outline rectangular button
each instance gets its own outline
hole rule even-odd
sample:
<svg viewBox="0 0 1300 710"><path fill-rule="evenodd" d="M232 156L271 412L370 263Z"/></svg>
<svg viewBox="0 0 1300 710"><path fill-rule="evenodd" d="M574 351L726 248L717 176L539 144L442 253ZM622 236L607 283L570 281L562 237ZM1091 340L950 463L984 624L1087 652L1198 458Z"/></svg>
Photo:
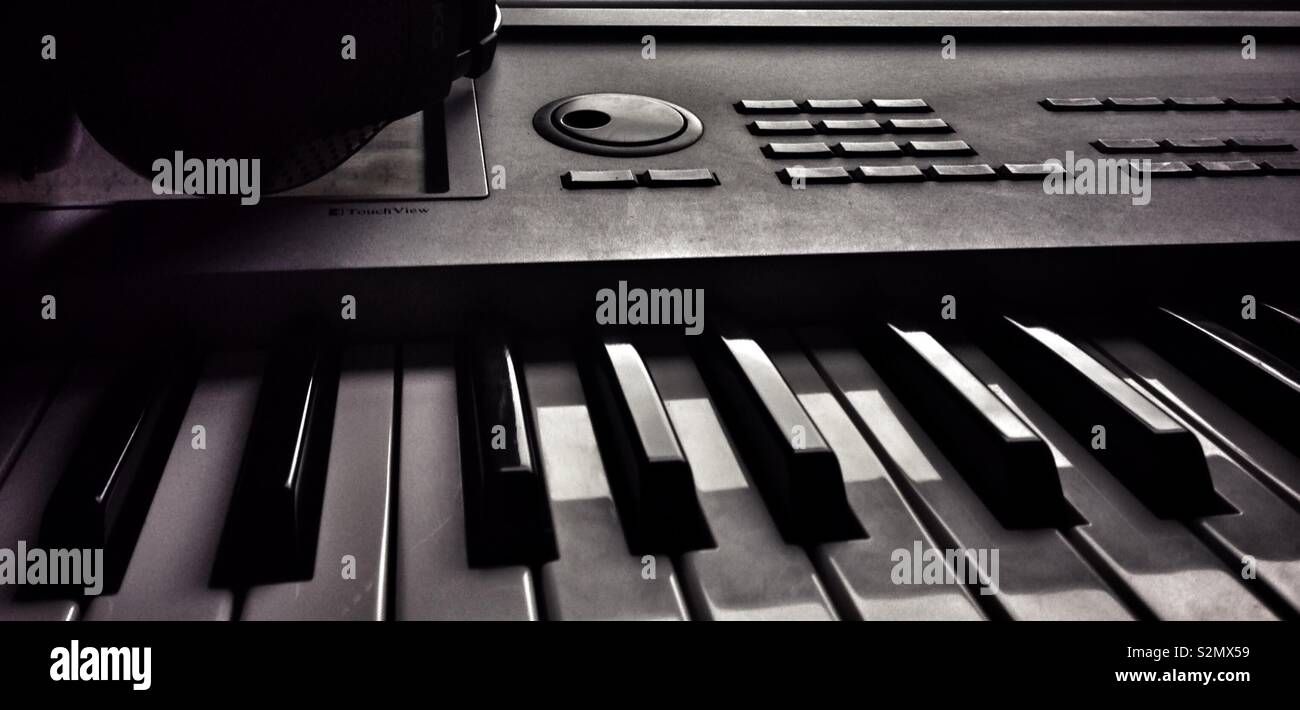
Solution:
<svg viewBox="0 0 1300 710"><path fill-rule="evenodd" d="M1275 137L1231 137L1228 142L1234 148L1240 151L1296 151L1295 146L1289 141Z"/></svg>
<svg viewBox="0 0 1300 710"><path fill-rule="evenodd" d="M1168 105L1179 110L1208 110L1221 109L1226 107L1226 103L1222 98L1212 97L1172 97L1167 100Z"/></svg>
<svg viewBox="0 0 1300 710"><path fill-rule="evenodd" d="M1092 111L1104 109L1104 105L1102 101L1094 97L1088 97L1084 98L1047 98L1040 101L1040 105L1051 111Z"/></svg>
<svg viewBox="0 0 1300 710"><path fill-rule="evenodd" d="M826 119L817 122L817 130L824 134L873 134L883 132L883 128L878 121L870 119Z"/></svg>
<svg viewBox="0 0 1300 710"><path fill-rule="evenodd" d="M1064 166L1058 162L1051 163L1005 164L999 168L999 172L1005 177L1012 179L1040 179L1052 174L1064 173Z"/></svg>
<svg viewBox="0 0 1300 710"><path fill-rule="evenodd" d="M1166 104L1158 97L1108 97L1105 101L1106 106L1113 110L1159 110L1167 108Z"/></svg>
<svg viewBox="0 0 1300 710"><path fill-rule="evenodd" d="M858 181L866 183L895 182L916 182L924 180L925 176L919 167L914 165L892 165L888 166L860 166L853 169L853 175Z"/></svg>
<svg viewBox="0 0 1300 710"><path fill-rule="evenodd" d="M938 118L931 118L927 119L891 119L885 122L885 130L889 132L902 133L950 133L954 130L945 120Z"/></svg>
<svg viewBox="0 0 1300 710"><path fill-rule="evenodd" d="M1130 139L1100 139L1093 141L1093 145L1101 152L1106 153L1153 153L1161 151L1161 145L1157 141L1147 138L1132 138Z"/></svg>
<svg viewBox="0 0 1300 710"><path fill-rule="evenodd" d="M928 167L925 172L935 181L968 181L993 180L997 178L997 174L993 168L986 164L940 165L936 164Z"/></svg>
<svg viewBox="0 0 1300 710"><path fill-rule="evenodd" d="M1279 175L1296 175L1300 174L1300 158L1269 158L1261 163L1272 173Z"/></svg>
<svg viewBox="0 0 1300 710"><path fill-rule="evenodd" d="M958 156L973 155L977 152L964 141L960 140L936 141L914 141L906 142L904 149L908 154L916 156Z"/></svg>
<svg viewBox="0 0 1300 710"><path fill-rule="evenodd" d="M798 167L785 168L777 172L779 179L786 184L793 184L797 182L801 184L845 184L853 181L850 175L842 166L816 168Z"/></svg>
<svg viewBox="0 0 1300 710"><path fill-rule="evenodd" d="M1252 161L1240 160L1238 161L1200 161L1195 164L1195 169L1202 174L1213 176L1241 176L1262 174L1264 168Z"/></svg>
<svg viewBox="0 0 1300 710"><path fill-rule="evenodd" d="M1165 150L1172 152L1216 152L1229 150L1227 143L1222 139L1210 137L1202 137L1198 138L1166 139L1161 142Z"/></svg>
<svg viewBox="0 0 1300 710"><path fill-rule="evenodd" d="M1284 97L1272 96L1260 96L1258 97L1236 97L1228 98L1227 102L1232 108L1244 110L1285 110L1288 106L1287 101Z"/></svg>
<svg viewBox="0 0 1300 710"><path fill-rule="evenodd" d="M808 120L758 120L748 123L748 130L755 135L809 135L817 133L814 127Z"/></svg>
<svg viewBox="0 0 1300 710"><path fill-rule="evenodd" d="M835 151L838 155L846 157L884 157L899 156L903 154L902 148L892 141L854 142L847 141L836 144Z"/></svg>
<svg viewBox="0 0 1300 710"><path fill-rule="evenodd" d="M862 102L856 99L809 99L802 103L802 108L809 113L862 113L867 109Z"/></svg>
<svg viewBox="0 0 1300 710"><path fill-rule="evenodd" d="M686 187L710 187L717 186L720 182L714 173L707 169L650 169L639 174L641 181L645 186L655 188Z"/></svg>
<svg viewBox="0 0 1300 710"><path fill-rule="evenodd" d="M908 112L923 113L932 111L931 107L922 99L873 99L868 103L873 110L881 112Z"/></svg>
<svg viewBox="0 0 1300 710"><path fill-rule="evenodd" d="M574 190L581 189L619 189L637 187L637 181L631 170L615 170L581 171L574 170L564 173L561 177L562 186L566 189Z"/></svg>
<svg viewBox="0 0 1300 710"><path fill-rule="evenodd" d="M1160 162L1152 162L1150 166L1150 172L1153 176L1164 177L1191 177L1195 175L1193 168L1183 161L1164 161Z"/></svg>
<svg viewBox="0 0 1300 710"><path fill-rule="evenodd" d="M785 99L775 100L739 100L734 106L739 113L746 114L785 114L800 113L800 108L793 100Z"/></svg>
<svg viewBox="0 0 1300 710"><path fill-rule="evenodd" d="M829 146L821 142L802 142L800 143L772 143L762 146L762 151L765 156L772 159L806 159L831 158L833 154Z"/></svg>

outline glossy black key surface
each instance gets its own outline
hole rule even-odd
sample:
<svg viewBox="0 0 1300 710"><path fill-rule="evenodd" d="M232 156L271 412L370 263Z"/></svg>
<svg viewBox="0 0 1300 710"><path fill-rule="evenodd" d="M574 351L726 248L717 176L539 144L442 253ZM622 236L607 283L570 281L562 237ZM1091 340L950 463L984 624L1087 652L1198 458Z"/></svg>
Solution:
<svg viewBox="0 0 1300 710"><path fill-rule="evenodd" d="M562 186L566 189L574 190L583 189L622 189L636 187L638 183L631 170L572 170L565 173L561 176Z"/></svg>
<svg viewBox="0 0 1300 710"><path fill-rule="evenodd" d="M1300 310L1268 303L1258 306L1255 321L1243 322L1242 333L1257 340L1260 344L1295 368L1300 369L1300 315Z"/></svg>
<svg viewBox="0 0 1300 710"><path fill-rule="evenodd" d="M1165 412L1068 339L1047 327L1006 318L986 330L988 348L996 360L1084 447L1156 514L1166 518L1211 514L1220 510L1201 449L1195 437Z"/></svg>
<svg viewBox="0 0 1300 710"><path fill-rule="evenodd" d="M884 132L879 121L872 119L826 119L817 122L816 127L819 133L832 135L839 134L874 134Z"/></svg>
<svg viewBox="0 0 1300 710"><path fill-rule="evenodd" d="M528 564L555 558L555 550L542 474L538 466L527 406L522 371L510 344L499 334L489 332L471 346L462 361L460 386L462 413L462 462L465 485L466 524L470 565L476 567L509 564Z"/></svg>
<svg viewBox="0 0 1300 710"><path fill-rule="evenodd" d="M869 103L872 110L882 112L907 112L922 113L932 111L932 108L922 99L873 99Z"/></svg>
<svg viewBox="0 0 1300 710"><path fill-rule="evenodd" d="M1106 107L1112 110L1160 110L1168 108L1164 101L1157 97L1110 97L1105 100Z"/></svg>
<svg viewBox="0 0 1300 710"><path fill-rule="evenodd" d="M650 169L641 173L639 177L642 184L648 187L657 188L688 187L710 187L717 186L720 182L716 175L709 169Z"/></svg>
<svg viewBox="0 0 1300 710"><path fill-rule="evenodd" d="M1010 528L1057 527L1069 519L1051 451L1038 437L931 334L923 330L890 325L870 333L863 342L866 349L879 355L874 359L909 411L921 422L998 519Z"/></svg>
<svg viewBox="0 0 1300 710"><path fill-rule="evenodd" d="M1234 161L1198 161L1193 168L1203 175L1225 177L1257 175L1264 173L1263 167L1252 161L1242 160Z"/></svg>
<svg viewBox="0 0 1300 710"><path fill-rule="evenodd" d="M815 134L816 130L811 122L804 120L756 120L748 124L749 131L755 135L810 135Z"/></svg>
<svg viewBox="0 0 1300 710"><path fill-rule="evenodd" d="M1197 378L1206 387L1280 443L1294 452L1300 452L1300 429L1296 425L1296 413L1300 411L1300 371L1221 325L1189 314L1163 308L1158 310L1153 323L1152 341L1158 351L1175 365Z"/></svg>
<svg viewBox="0 0 1300 710"><path fill-rule="evenodd" d="M797 167L784 168L776 173L783 184L790 185L846 184L852 181L852 177L846 169L838 166L817 168Z"/></svg>
<svg viewBox="0 0 1300 710"><path fill-rule="evenodd" d="M1163 149L1160 143L1150 138L1124 138L1118 139L1113 138L1109 139L1098 139L1092 143L1102 153L1152 153L1159 152Z"/></svg>
<svg viewBox="0 0 1300 710"><path fill-rule="evenodd" d="M830 147L822 142L800 142L798 143L770 143L762 146L762 153L767 157L773 159L817 159L834 157Z"/></svg>
<svg viewBox="0 0 1300 710"><path fill-rule="evenodd" d="M833 146L836 154L845 157L886 157L901 156L903 152L902 148L892 141L844 141Z"/></svg>
<svg viewBox="0 0 1300 710"><path fill-rule="evenodd" d="M1225 108L1227 104L1224 100L1218 97L1208 96L1200 97L1172 97L1167 100L1167 104L1171 107L1178 110L1212 110Z"/></svg>
<svg viewBox="0 0 1300 710"><path fill-rule="evenodd" d="M338 354L329 349L294 344L272 354L264 369L252 422L244 450L214 574L215 586L237 586L310 578L312 568L334 420L338 373Z"/></svg>
<svg viewBox="0 0 1300 710"><path fill-rule="evenodd" d="M910 165L884 165L880 166L860 166L853 169L853 177L858 181L866 183L897 182L918 182L925 179L925 175L918 166Z"/></svg>
<svg viewBox="0 0 1300 710"><path fill-rule="evenodd" d="M1250 136L1246 137L1232 137L1227 142L1237 151L1266 151L1289 152L1297 150L1295 145L1286 139L1275 137L1261 137Z"/></svg>
<svg viewBox="0 0 1300 710"><path fill-rule="evenodd" d="M809 99L800 104L802 109L810 113L861 113L867 110L866 106L860 101L856 99Z"/></svg>
<svg viewBox="0 0 1300 710"><path fill-rule="evenodd" d="M594 410L593 425L598 437L608 447L609 479L633 553L675 552L712 547L713 541L702 515L691 470L656 387L637 347L625 338L610 336L596 344L593 362L587 364L591 394L589 401Z"/></svg>
<svg viewBox="0 0 1300 710"><path fill-rule="evenodd" d="M963 140L927 141L914 140L906 143L903 147L908 154L916 156L965 156L977 154L975 150Z"/></svg>
<svg viewBox="0 0 1300 710"><path fill-rule="evenodd" d="M1094 97L1084 98L1047 98L1038 102L1046 109L1052 111L1092 111L1101 110L1105 107L1102 101Z"/></svg>
<svg viewBox="0 0 1300 710"><path fill-rule="evenodd" d="M951 133L954 129L945 120L937 118L927 118L925 119L891 119L885 122L885 131L895 133Z"/></svg>
<svg viewBox="0 0 1300 710"><path fill-rule="evenodd" d="M48 549L104 549L105 591L116 591L139 534L191 394L197 369L187 358L180 356L162 361L134 365L118 377L84 433L67 468L53 494L42 518L41 544Z"/></svg>
<svg viewBox="0 0 1300 710"><path fill-rule="evenodd" d="M935 164L926 168L925 172L932 179L938 181L970 181L993 180L997 178L997 173L992 167L986 164L955 164L947 165Z"/></svg>
<svg viewBox="0 0 1300 710"><path fill-rule="evenodd" d="M789 542L819 542L863 537L862 529L848 506L844 483L836 457L758 342L734 330L716 337L699 352L699 359L730 431L736 439L783 536Z"/></svg>
<svg viewBox="0 0 1300 710"><path fill-rule="evenodd" d="M800 112L800 107L791 99L775 99L773 100L741 100L734 105L738 112L744 114L791 114Z"/></svg>
<svg viewBox="0 0 1300 710"><path fill-rule="evenodd" d="M1166 151L1173 152L1221 152L1231 149L1223 139L1212 137L1165 139L1160 143Z"/></svg>

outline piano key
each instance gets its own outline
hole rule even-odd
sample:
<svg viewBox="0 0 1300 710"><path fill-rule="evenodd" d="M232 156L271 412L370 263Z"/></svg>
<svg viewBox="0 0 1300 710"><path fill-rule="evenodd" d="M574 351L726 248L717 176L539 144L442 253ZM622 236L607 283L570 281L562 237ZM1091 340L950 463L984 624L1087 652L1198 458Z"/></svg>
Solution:
<svg viewBox="0 0 1300 710"><path fill-rule="evenodd" d="M48 408L0 489L0 548L18 551L20 541L29 549L38 546L42 514L72 455L72 443L83 432L108 389L114 373L111 365L100 363L83 363L73 367L66 381L56 390ZM69 599L34 598L30 592L42 590L16 585L0 585L0 620L38 619L55 620L72 620L79 616L79 604ZM103 568L96 570L95 584L103 584Z"/></svg>
<svg viewBox="0 0 1300 710"><path fill-rule="evenodd" d="M214 584L228 588L311 577L327 461L330 454L338 373L337 355L332 351L294 343L271 353L263 372L256 407L245 446L214 574Z"/></svg>
<svg viewBox="0 0 1300 710"><path fill-rule="evenodd" d="M873 442L893 476L945 551L989 551L982 565L977 557L965 571L969 580L972 569L980 571L979 581L986 582L977 599L1011 619L1128 619L1133 615L1072 547L1059 530L1048 528L1008 529L1000 525L902 405L858 351L832 337L809 341L810 354L861 432ZM992 550L998 550L997 575L993 575Z"/></svg>
<svg viewBox="0 0 1300 710"><path fill-rule="evenodd" d="M234 594L229 590L209 585L242 453L255 407L262 359L246 354L216 355L205 367L177 433L162 476L119 590L115 594L97 597L88 604L84 617L91 620L230 620L234 612ZM195 426L202 426L203 448L194 449Z"/></svg>
<svg viewBox="0 0 1300 710"><path fill-rule="evenodd" d="M181 355L158 361L139 361L118 376L75 447L72 457L44 512L40 541L48 549L104 549L105 591L115 592L130 557L192 391L194 376L193 364Z"/></svg>
<svg viewBox="0 0 1300 710"><path fill-rule="evenodd" d="M1294 424L1295 413L1300 410L1300 372L1227 329L1215 323L1161 308L1156 315L1153 345L1176 365L1203 381L1207 387L1283 445L1300 454L1300 437Z"/></svg>
<svg viewBox="0 0 1300 710"><path fill-rule="evenodd" d="M919 543L923 549L938 549L911 510L881 462L805 354L794 348L767 348L773 360L809 415L822 431L840 463L851 508L867 528L868 538L818 545L811 552L821 576L842 615L850 618L874 620L977 620L985 617L963 586L896 585L883 571L895 565L891 557L897 549L909 549Z"/></svg>
<svg viewBox="0 0 1300 710"><path fill-rule="evenodd" d="M450 347L423 344L402 349L399 482L397 487L396 552L394 559L395 611L396 619L445 620L534 620L539 618L530 569L523 565L477 568L469 567L458 436L457 384Z"/></svg>
<svg viewBox="0 0 1300 710"><path fill-rule="evenodd" d="M990 351L1047 410L1062 424L1066 431L1126 485L1157 515L1168 518L1202 514L1218 509L1220 502L1216 499L1203 456L1196 439L1155 404L1132 389L1121 378L1069 340L1047 327L1006 317L991 325L986 340ZM1092 446L1104 436L1105 447Z"/></svg>
<svg viewBox="0 0 1300 710"><path fill-rule="evenodd" d="M65 368L62 364L41 360L7 360L0 363L0 391L5 395L0 401L0 484L2 484L43 413L57 383Z"/></svg>
<svg viewBox="0 0 1300 710"><path fill-rule="evenodd" d="M589 368L595 429L600 441L608 445L607 461L611 466L610 483L634 553L675 552L714 546L714 542L702 516L691 469L660 398L658 390L635 345L621 336L606 336L595 346L594 361Z"/></svg>
<svg viewBox="0 0 1300 710"><path fill-rule="evenodd" d="M576 366L566 349L548 344L527 354L524 367L526 384L537 435L538 449L553 521L558 558L541 566L541 587L548 620L619 619L664 620L687 619L687 612L670 555L636 555L629 550L609 485ZM654 575L647 580L652 564Z"/></svg>
<svg viewBox="0 0 1300 710"><path fill-rule="evenodd" d="M240 617L247 620L299 619L320 620L383 620L386 615L389 509L394 429L394 353L390 346L364 346L344 352L337 387L337 401L320 514L319 534L308 579L249 587Z"/></svg>
<svg viewBox="0 0 1300 710"><path fill-rule="evenodd" d="M1276 617L1237 580L1236 570L1230 570L1179 521L1157 518L1093 457L979 349L963 344L953 350L1006 405L1012 409L1051 447L1068 501L1088 522L1069 529L1068 534L1080 549L1090 550L1090 558L1128 589L1136 600L1156 618L1179 620L1268 620Z"/></svg>
<svg viewBox="0 0 1300 710"><path fill-rule="evenodd" d="M1300 368L1300 318L1299 311L1270 303L1263 303L1258 306L1255 320L1244 320L1233 324L1242 335L1257 342L1268 351L1281 358L1293 367Z"/></svg>
<svg viewBox="0 0 1300 710"><path fill-rule="evenodd" d="M646 363L660 387L666 409L681 438L681 442L694 471L701 504L716 542L716 548L686 552L680 559L679 571L692 612L698 617L721 620L744 619L833 619L837 617L805 551L783 540L722 425L706 387L690 357L681 349L646 354Z"/></svg>
<svg viewBox="0 0 1300 710"><path fill-rule="evenodd" d="M1285 448L1203 387L1201 383L1175 367L1146 346L1130 338L1102 338L1097 341L1099 347L1144 386L1194 425L1195 429L1212 439L1216 445L1243 463L1263 483L1300 511L1300 457Z"/></svg>
<svg viewBox="0 0 1300 710"><path fill-rule="evenodd" d="M932 435L935 441L1003 524L1009 527L1054 527L1069 519L1051 454L1046 445L959 362L941 343L925 330L888 325L866 344L879 354L879 362L894 389Z"/></svg>
<svg viewBox="0 0 1300 710"><path fill-rule="evenodd" d="M468 376L463 383L462 404L462 445L470 561L472 566L524 565L555 558L541 473L536 465L534 444L527 419L526 397L517 360L504 336L492 334L483 336L472 347L462 369Z"/></svg>
<svg viewBox="0 0 1300 710"><path fill-rule="evenodd" d="M743 333L734 329L712 339L700 355L701 364L712 384L717 386L717 403L786 541L809 543L863 537L861 526L847 505L843 480L838 463L814 423L799 404L762 348Z"/></svg>

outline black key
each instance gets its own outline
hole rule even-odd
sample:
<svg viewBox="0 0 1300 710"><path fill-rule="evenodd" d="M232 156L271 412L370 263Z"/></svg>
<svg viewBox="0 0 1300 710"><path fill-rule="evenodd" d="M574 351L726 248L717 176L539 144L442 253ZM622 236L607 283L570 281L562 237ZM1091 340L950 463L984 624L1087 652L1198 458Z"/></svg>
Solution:
<svg viewBox="0 0 1300 710"><path fill-rule="evenodd" d="M935 164L928 167L925 171L931 179L938 181L973 181L994 180L998 177L996 171L990 166L986 164L963 164L945 165Z"/></svg>
<svg viewBox="0 0 1300 710"><path fill-rule="evenodd" d="M833 153L829 146L821 142L801 142L799 143L770 143L763 146L761 150L765 156L771 159L820 159L833 157Z"/></svg>
<svg viewBox="0 0 1300 710"><path fill-rule="evenodd" d="M861 182L868 183L897 182L917 182L925 180L925 175L917 165L889 165L887 166L861 166L854 168L852 172L855 179Z"/></svg>
<svg viewBox="0 0 1300 710"><path fill-rule="evenodd" d="M1168 519L1219 513L1221 507L1214 493L1203 451L1194 435L1096 359L1051 329L1006 318L988 330L988 348L1011 375L1083 446L1157 515Z"/></svg>
<svg viewBox="0 0 1300 710"><path fill-rule="evenodd" d="M1263 167L1252 161L1243 160L1235 161L1200 161L1195 164L1194 168L1203 175L1228 177L1258 175L1264 172Z"/></svg>
<svg viewBox="0 0 1300 710"><path fill-rule="evenodd" d="M896 112L927 113L933 110L923 99L873 99L869 103L872 110L880 112Z"/></svg>
<svg viewBox="0 0 1300 710"><path fill-rule="evenodd" d="M1008 408L935 338L925 331L888 324L865 343L866 349L878 351L875 359L891 387L898 393L907 409L924 426L1002 524L1009 528L1058 527L1069 523L1069 513L1050 449L1017 415Z"/></svg>
<svg viewBox="0 0 1300 710"><path fill-rule="evenodd" d="M699 354L702 368L708 373L710 388L716 390L715 403L720 407L751 471L784 538L789 542L808 543L859 538L865 535L848 505L843 478L836 457L758 342L735 331L717 337Z"/></svg>
<svg viewBox="0 0 1300 710"><path fill-rule="evenodd" d="M808 120L758 120L748 123L748 130L755 135L811 135L816 133L814 126Z"/></svg>
<svg viewBox="0 0 1300 710"><path fill-rule="evenodd" d="M1287 103L1284 97L1270 96L1262 96L1260 97L1235 97L1227 99L1227 103L1234 109L1247 110L1283 110L1287 108Z"/></svg>
<svg viewBox="0 0 1300 710"><path fill-rule="evenodd" d="M1177 110L1216 110L1226 108L1227 104L1224 100L1218 97L1208 96L1201 97L1172 97L1167 100L1168 105Z"/></svg>
<svg viewBox="0 0 1300 710"><path fill-rule="evenodd" d="M1162 151L1161 143L1149 138L1131 138L1129 139L1100 139L1093 141L1093 145L1101 152L1106 153L1154 153Z"/></svg>
<svg viewBox="0 0 1300 710"><path fill-rule="evenodd" d="M826 119L817 122L816 127L819 132L825 134L874 134L883 132L883 128L877 120L869 119Z"/></svg>
<svg viewBox="0 0 1300 710"><path fill-rule="evenodd" d="M1157 97L1110 97L1105 100L1106 106L1112 110L1162 110L1168 108L1164 101Z"/></svg>
<svg viewBox="0 0 1300 710"><path fill-rule="evenodd" d="M928 118L926 119L891 119L885 122L885 131L896 133L950 133L954 130L945 120L938 118Z"/></svg>
<svg viewBox="0 0 1300 710"><path fill-rule="evenodd" d="M460 391L462 411L462 462L465 485L466 524L469 560L472 567L536 563L555 558L555 547L544 484L531 432L522 372L509 344L502 335L491 333L480 338L462 361Z"/></svg>
<svg viewBox="0 0 1300 710"><path fill-rule="evenodd" d="M638 183L631 170L611 170L581 171L575 170L566 172L561 177L562 186L566 189L574 190L583 189L623 189L636 187Z"/></svg>
<svg viewBox="0 0 1300 710"><path fill-rule="evenodd" d="M240 586L309 579L312 574L333 426L338 376L338 356L331 350L295 345L286 347L271 355L265 368L214 573L215 586Z"/></svg>
<svg viewBox="0 0 1300 710"><path fill-rule="evenodd" d="M639 177L644 186L655 188L690 187L714 187L721 183L711 170L705 169L651 169L641 173Z"/></svg>
<svg viewBox="0 0 1300 710"><path fill-rule="evenodd" d="M866 142L846 141L838 144L834 147L836 154L845 157L891 157L904 155L902 148L892 141L874 141Z"/></svg>
<svg viewBox="0 0 1300 710"><path fill-rule="evenodd" d="M1022 179L1026 180L1041 179L1052 174L1064 174L1064 165L1058 162L1049 163L1005 164L998 169L1001 175L1009 179Z"/></svg>
<svg viewBox="0 0 1300 710"><path fill-rule="evenodd" d="M1281 358L1293 367L1300 369L1300 320L1299 311L1264 302L1258 306L1255 320L1243 320L1239 329L1246 336L1257 342L1275 355Z"/></svg>
<svg viewBox="0 0 1300 710"><path fill-rule="evenodd" d="M1268 158L1260 163L1271 173L1278 175L1295 175L1300 174L1300 159L1296 158Z"/></svg>
<svg viewBox="0 0 1300 710"><path fill-rule="evenodd" d="M1227 143L1222 139L1210 137L1203 137L1199 138L1166 139L1161 142L1165 150L1173 152L1220 152L1229 150Z"/></svg>
<svg viewBox="0 0 1300 710"><path fill-rule="evenodd" d="M914 140L906 143L904 149L908 154L916 156L965 156L977 154L975 150L963 140L929 141Z"/></svg>
<svg viewBox="0 0 1300 710"><path fill-rule="evenodd" d="M1288 152L1296 150L1295 146L1288 140L1276 137L1232 137L1227 141L1233 148L1239 151L1267 151Z"/></svg>
<svg viewBox="0 0 1300 710"><path fill-rule="evenodd" d="M776 100L742 100L736 103L735 107L738 112L744 114L791 114L800 112L800 107L792 100L784 99Z"/></svg>
<svg viewBox="0 0 1300 710"><path fill-rule="evenodd" d="M857 99L808 99L802 103L801 107L807 112L812 113L861 113L867 110L865 105Z"/></svg>
<svg viewBox="0 0 1300 710"><path fill-rule="evenodd" d="M1102 101L1094 97L1084 98L1047 98L1040 101L1040 105L1050 111L1094 111L1101 110L1105 107Z"/></svg>
<svg viewBox="0 0 1300 710"><path fill-rule="evenodd" d="M1182 161L1165 161L1155 162L1153 161L1150 166L1150 171L1152 176L1161 177L1191 177L1195 176L1195 170L1189 165Z"/></svg>
<svg viewBox="0 0 1300 710"><path fill-rule="evenodd" d="M801 184L809 185L830 184L846 184L852 182L852 176L842 166L816 168L796 167L784 168L776 173L783 183L790 185Z"/></svg>
<svg viewBox="0 0 1300 710"><path fill-rule="evenodd" d="M118 377L80 439L66 470L49 501L42 520L41 545L47 549L104 549L104 591L113 594L119 587L190 398L197 373L193 363L183 356L162 361L135 365Z"/></svg>
<svg viewBox="0 0 1300 710"><path fill-rule="evenodd" d="M608 472L611 485L630 544L631 551L638 554L661 552L675 553L712 547L714 543L700 508L692 473L654 382L637 348L624 338L608 337L596 345L595 361L586 367L594 395L588 400L598 414L591 419L597 435L610 451Z"/></svg>
<svg viewBox="0 0 1300 710"><path fill-rule="evenodd" d="M1280 443L1295 452L1300 452L1300 430L1296 425L1296 413L1300 411L1300 372L1221 325L1189 315L1161 308L1154 321L1153 342L1162 355L1189 374Z"/></svg>

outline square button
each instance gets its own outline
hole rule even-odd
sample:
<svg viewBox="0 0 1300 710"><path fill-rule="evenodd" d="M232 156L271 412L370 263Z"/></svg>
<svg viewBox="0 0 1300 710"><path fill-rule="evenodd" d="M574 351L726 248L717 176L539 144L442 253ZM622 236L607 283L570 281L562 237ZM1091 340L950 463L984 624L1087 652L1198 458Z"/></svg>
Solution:
<svg viewBox="0 0 1300 710"><path fill-rule="evenodd" d="M1100 152L1107 153L1154 153L1163 150L1159 142L1149 138L1126 138L1124 139L1098 139L1092 143Z"/></svg>
<svg viewBox="0 0 1300 710"><path fill-rule="evenodd" d="M1155 97L1109 97L1104 101L1107 107L1114 110L1160 110L1168 108L1162 99Z"/></svg>
<svg viewBox="0 0 1300 710"><path fill-rule="evenodd" d="M929 118L925 119L891 119L885 122L886 131L897 133L950 133L954 130L945 120L938 118Z"/></svg>
<svg viewBox="0 0 1300 710"><path fill-rule="evenodd" d="M851 120L835 119L820 120L816 125L819 132L825 134L875 134L883 132L883 128L878 121L870 119L855 119Z"/></svg>
<svg viewBox="0 0 1300 710"><path fill-rule="evenodd" d="M832 150L827 144L820 142L801 142L799 143L771 143L763 146L762 151L765 156L772 159L796 159L819 158L829 158L833 156Z"/></svg>
<svg viewBox="0 0 1300 710"><path fill-rule="evenodd" d="M1195 175L1193 168L1186 163L1181 161L1164 161L1162 162L1151 162L1150 167L1150 172L1153 177L1191 177Z"/></svg>
<svg viewBox="0 0 1300 710"><path fill-rule="evenodd" d="M854 169L853 174L857 180L868 183L891 182L915 182L924 180L925 176L919 167L912 165L894 165L890 166L860 166Z"/></svg>
<svg viewBox="0 0 1300 710"><path fill-rule="evenodd" d="M1278 151L1283 152L1296 150L1295 146L1287 140L1274 137L1232 137L1227 142L1235 149L1241 151Z"/></svg>
<svg viewBox="0 0 1300 710"><path fill-rule="evenodd" d="M1213 176L1243 176L1261 174L1264 168L1252 161L1239 160L1241 161L1203 161L1196 163L1195 169L1202 174Z"/></svg>
<svg viewBox="0 0 1300 710"><path fill-rule="evenodd" d="M1300 175L1300 158L1269 158L1262 163L1271 173L1279 175Z"/></svg>
<svg viewBox="0 0 1300 710"><path fill-rule="evenodd" d="M858 142L845 141L836 145L835 150L838 155L846 157L891 157L904 155L902 148L892 141Z"/></svg>
<svg viewBox="0 0 1300 710"><path fill-rule="evenodd" d="M935 181L968 181L993 180L997 178L996 170L986 164L936 165L928 166L925 172Z"/></svg>
<svg viewBox="0 0 1300 710"><path fill-rule="evenodd" d="M803 120L758 120L748 123L749 131L755 135L808 135L815 134L815 129L809 121Z"/></svg>
<svg viewBox="0 0 1300 710"><path fill-rule="evenodd" d="M792 99L778 99L774 100L739 100L734 106L739 113L746 114L785 114L800 113L800 108Z"/></svg>
<svg viewBox="0 0 1300 710"><path fill-rule="evenodd" d="M720 181L712 171L707 169L650 169L640 173L641 183L648 187L657 188L686 187L713 187L719 185Z"/></svg>
<svg viewBox="0 0 1300 710"><path fill-rule="evenodd" d="M913 140L905 144L904 149L908 154L918 156L952 156L973 155L977 152L962 140L932 141Z"/></svg>
<svg viewBox="0 0 1300 710"><path fill-rule="evenodd" d="M783 184L792 185L797 181L810 185L833 184L846 184L852 181L850 174L841 166L807 168L797 166L782 169L776 173Z"/></svg>
<svg viewBox="0 0 1300 710"><path fill-rule="evenodd" d="M881 112L903 112L924 113L932 111L931 107L922 99L873 99L868 103L873 110Z"/></svg>
<svg viewBox="0 0 1300 710"><path fill-rule="evenodd" d="M1172 152L1218 152L1230 150L1228 144L1222 139L1210 137L1200 138L1168 139L1163 140L1162 144L1165 150Z"/></svg>
<svg viewBox="0 0 1300 710"><path fill-rule="evenodd" d="M1288 108L1287 100L1283 97L1273 96L1259 96L1257 97L1236 97L1228 98L1227 102L1230 107L1243 110L1284 110Z"/></svg>
<svg viewBox="0 0 1300 710"><path fill-rule="evenodd" d="M566 189L574 190L583 189L623 189L636 187L638 183L631 170L608 170L586 171L573 170L565 173L561 176L562 186Z"/></svg>
<svg viewBox="0 0 1300 710"><path fill-rule="evenodd" d="M1005 164L999 168L1000 174L1007 178L1028 180L1033 179L1041 179L1053 174L1065 174L1064 166L1058 162L1049 163Z"/></svg>
<svg viewBox="0 0 1300 710"><path fill-rule="evenodd" d="M802 108L809 113L862 113L866 111L866 107L860 100L854 99L808 99L802 103Z"/></svg>
<svg viewBox="0 0 1300 710"><path fill-rule="evenodd" d="M1046 109L1052 111L1095 111L1104 109L1105 107L1102 101L1094 97L1084 98L1047 98L1038 102Z"/></svg>
<svg viewBox="0 0 1300 710"><path fill-rule="evenodd" d="M1209 96L1205 97L1171 97L1166 102L1173 108L1179 110L1213 110L1226 108L1226 102L1218 97Z"/></svg>

